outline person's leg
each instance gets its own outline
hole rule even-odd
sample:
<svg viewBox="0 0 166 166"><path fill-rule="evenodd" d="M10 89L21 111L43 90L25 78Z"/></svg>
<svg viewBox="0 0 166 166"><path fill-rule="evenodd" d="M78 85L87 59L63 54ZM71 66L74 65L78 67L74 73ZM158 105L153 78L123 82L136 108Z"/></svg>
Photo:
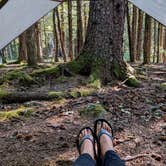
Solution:
<svg viewBox="0 0 166 166"><path fill-rule="evenodd" d="M99 133L101 129L103 129L107 131L108 132L108 136L107 134L102 134L99 141L100 141L101 153L101 157L103 162L102 163L103 166L124 166L125 164L126 163L122 160L120 158L115 152L113 147L113 143L111 137L111 132L112 134L111 128L106 124L108 123L103 122L103 124L98 125L97 129L98 133ZM109 135L110 133L110 137Z"/></svg>
<svg viewBox="0 0 166 166"><path fill-rule="evenodd" d="M96 164L94 157L94 153L93 142L91 140L87 139L85 140L84 140L80 148L81 148L80 151L81 154L78 159L74 162L73 166L95 166ZM81 133L79 139L80 140L82 140L86 135L90 135L91 139L94 140L94 139L90 130L86 129L84 129Z"/></svg>

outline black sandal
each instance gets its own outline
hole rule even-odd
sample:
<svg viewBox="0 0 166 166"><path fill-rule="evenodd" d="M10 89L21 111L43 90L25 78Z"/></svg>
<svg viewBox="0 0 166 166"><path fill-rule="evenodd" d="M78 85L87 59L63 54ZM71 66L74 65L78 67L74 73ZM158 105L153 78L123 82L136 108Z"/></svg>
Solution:
<svg viewBox="0 0 166 166"><path fill-rule="evenodd" d="M104 119L99 119L95 121L94 124L94 130L95 136L97 140L98 150L98 157L99 155L98 159L97 159L100 164L102 163L101 154L100 138L103 134L104 134L110 137L112 141L113 139L114 134L113 129L110 123ZM103 127L103 123L106 123L111 129L112 133L110 133L106 130L102 128ZM97 129L98 123L102 123L101 124L101 129L98 134L97 133Z"/></svg>
<svg viewBox="0 0 166 166"><path fill-rule="evenodd" d="M89 140L92 142L94 151L94 155L95 159L97 159L97 155L95 145L97 142L95 135L93 131L90 127L86 127L82 128L79 132L79 133L77 137L76 143L77 145L77 149L80 155L81 155L81 147L84 141L88 139ZM79 137L80 139L80 134L81 134L83 130L85 130L86 129L91 131L91 135L88 134L84 136L80 141Z"/></svg>

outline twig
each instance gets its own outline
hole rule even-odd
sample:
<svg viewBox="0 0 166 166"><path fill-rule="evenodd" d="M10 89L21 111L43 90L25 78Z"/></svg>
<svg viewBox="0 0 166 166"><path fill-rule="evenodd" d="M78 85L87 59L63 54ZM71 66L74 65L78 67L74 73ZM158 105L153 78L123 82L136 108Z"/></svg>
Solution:
<svg viewBox="0 0 166 166"><path fill-rule="evenodd" d="M137 154L139 155L131 156L127 156L126 158L122 159L127 162L135 159L143 157L147 157L152 159L151 154Z"/></svg>

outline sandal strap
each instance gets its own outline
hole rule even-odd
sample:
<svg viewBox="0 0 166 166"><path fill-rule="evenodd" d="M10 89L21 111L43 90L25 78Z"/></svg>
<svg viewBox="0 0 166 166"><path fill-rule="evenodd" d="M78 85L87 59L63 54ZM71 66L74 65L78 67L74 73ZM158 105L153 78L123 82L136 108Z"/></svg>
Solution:
<svg viewBox="0 0 166 166"><path fill-rule="evenodd" d="M80 149L85 140L90 140L92 143L93 145L94 141L92 137L92 135L86 135L80 140L79 145L79 149Z"/></svg>
<svg viewBox="0 0 166 166"><path fill-rule="evenodd" d="M102 128L99 132L98 134L98 138L100 141L100 137L103 135L108 135L106 136L110 137L111 140L113 140L113 136L106 130Z"/></svg>

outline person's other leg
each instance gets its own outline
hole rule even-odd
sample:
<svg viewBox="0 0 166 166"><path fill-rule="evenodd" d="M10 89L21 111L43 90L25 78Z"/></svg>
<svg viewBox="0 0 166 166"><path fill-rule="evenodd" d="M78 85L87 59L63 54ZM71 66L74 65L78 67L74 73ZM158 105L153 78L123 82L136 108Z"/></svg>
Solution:
<svg viewBox="0 0 166 166"><path fill-rule="evenodd" d="M120 158L116 153L115 151L111 150L110 150L106 152L104 158L103 162L103 166L125 166L125 162L122 160Z"/></svg>
<svg viewBox="0 0 166 166"><path fill-rule="evenodd" d="M102 136L101 134L100 140L101 152L101 156L103 161L102 165L105 166L125 166L125 162L124 161L120 159L120 157L115 153L112 140L109 135L104 134ZM103 125L98 127L98 133L101 129L102 128L107 131L111 134L112 132L111 133L111 128L105 123L103 123Z"/></svg>
<svg viewBox="0 0 166 166"><path fill-rule="evenodd" d="M80 156L79 157L75 162L73 165L74 166L95 166L96 164L95 160L88 154L83 154Z"/></svg>
<svg viewBox="0 0 166 166"><path fill-rule="evenodd" d="M93 142L91 140L87 139L85 140L84 140L81 146L80 152L81 154L78 158L73 165L74 166L95 166L96 164L96 162L94 158L94 153ZM83 137L87 136L85 135L89 135L93 138L90 139L94 140L94 139L90 130L86 129L85 130L84 129L80 135L79 140L83 139Z"/></svg>

